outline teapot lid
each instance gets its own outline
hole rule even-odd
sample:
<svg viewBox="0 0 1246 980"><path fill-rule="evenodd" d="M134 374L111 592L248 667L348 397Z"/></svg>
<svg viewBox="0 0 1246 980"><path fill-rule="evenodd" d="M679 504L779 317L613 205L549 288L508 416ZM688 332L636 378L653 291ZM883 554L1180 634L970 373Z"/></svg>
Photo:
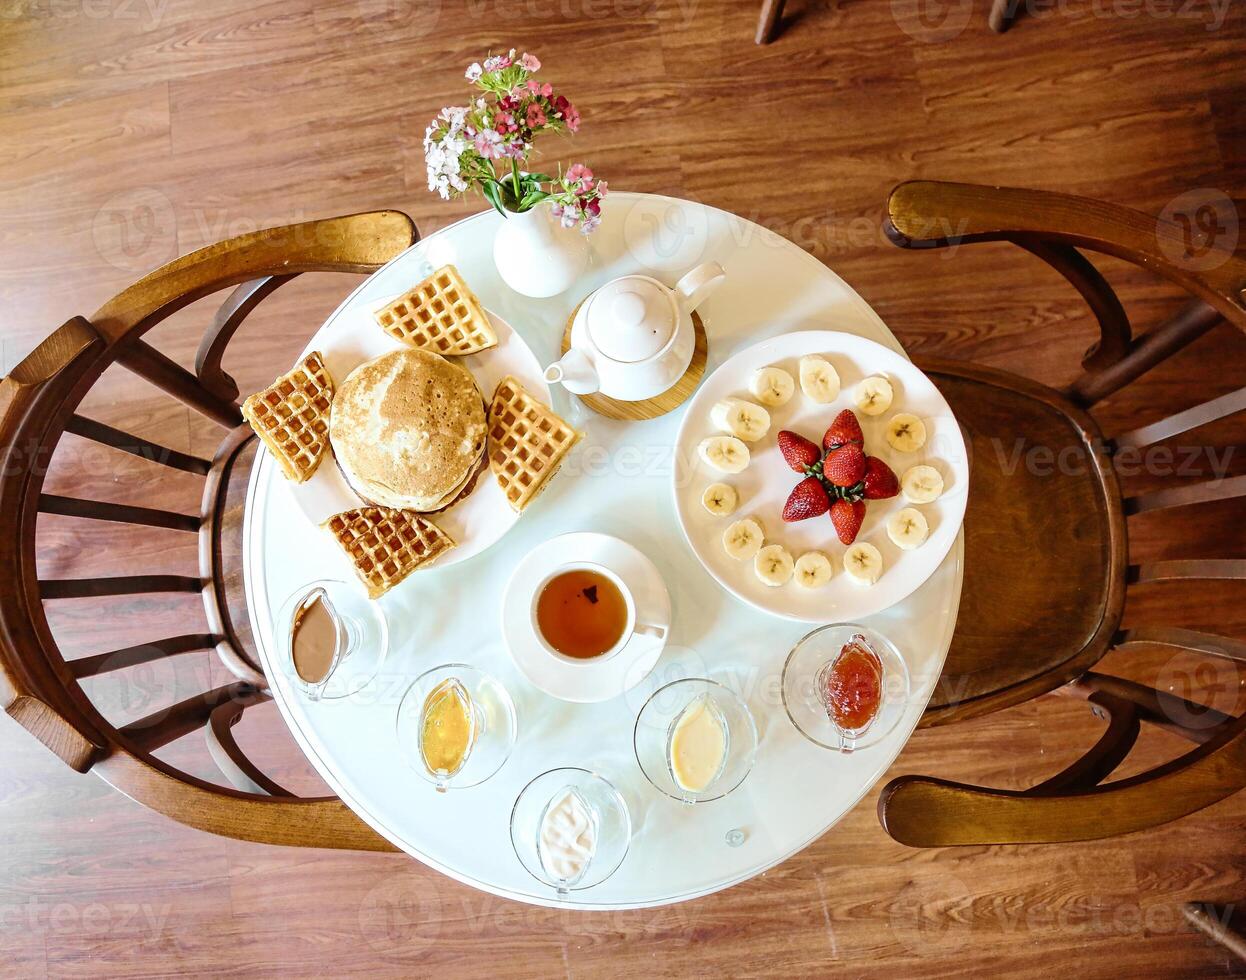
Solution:
<svg viewBox="0 0 1246 980"><path fill-rule="evenodd" d="M675 311L667 289L652 279L642 276L627 276L605 284L591 298L585 315L592 344L606 357L614 361L632 363L645 360L657 354L670 340L675 328Z"/></svg>

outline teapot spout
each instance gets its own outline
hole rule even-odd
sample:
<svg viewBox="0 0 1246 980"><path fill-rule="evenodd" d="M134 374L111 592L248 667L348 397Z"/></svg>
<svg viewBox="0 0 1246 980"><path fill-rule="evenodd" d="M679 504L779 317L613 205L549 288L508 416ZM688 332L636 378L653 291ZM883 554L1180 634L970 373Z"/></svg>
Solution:
<svg viewBox="0 0 1246 980"><path fill-rule="evenodd" d="M597 372L591 360L581 351L571 347L560 360L545 369L543 378L549 383L561 383L569 392L580 395L590 394L599 390L600 384Z"/></svg>

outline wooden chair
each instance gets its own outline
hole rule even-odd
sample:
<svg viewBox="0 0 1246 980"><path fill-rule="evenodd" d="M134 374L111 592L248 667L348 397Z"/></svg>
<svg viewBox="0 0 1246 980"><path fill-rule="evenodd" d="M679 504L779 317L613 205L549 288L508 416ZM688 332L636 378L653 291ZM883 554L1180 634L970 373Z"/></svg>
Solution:
<svg viewBox="0 0 1246 980"><path fill-rule="evenodd" d="M776 35L786 0L762 0L755 37L756 44L763 45L770 43ZM1016 15L1021 0L991 0L991 6L988 17L988 23L992 31L1002 34L1010 27Z"/></svg>
<svg viewBox="0 0 1246 980"><path fill-rule="evenodd" d="M0 563L0 699L6 712L76 772L93 772L134 800L190 826L236 838L275 844L394 851L336 797L298 798L269 778L243 754L230 731L246 707L269 698L264 672L242 637L247 631L238 581L221 574L223 548L238 530L240 507L226 507L230 488L245 488L254 444L237 405L238 387L220 366L227 346L244 319L274 290L304 272L371 273L418 239L412 219L397 211L379 211L260 231L198 250L155 271L112 299L89 319L75 317L51 334L0 383ZM41 580L36 569L36 523L39 513L184 531L198 535L198 567L189 575L147 575ZM200 515L43 494L46 465L66 432L205 479ZM210 633L176 636L66 662L49 626L44 604L62 600L172 592L201 593ZM145 379L225 429L225 436L212 460L180 453L78 414L81 401L108 366L116 363ZM79 680L197 651L220 660L238 680L200 693L140 720L114 728L85 693ZM234 285L203 338L191 373L142 339L151 327L194 301ZM170 742L202 729L212 757L235 788L226 788L176 769L153 754Z"/></svg>
<svg viewBox="0 0 1246 980"><path fill-rule="evenodd" d="M886 785L879 802L879 818L893 838L913 846L1070 841L1114 836L1159 824L1195 811L1246 787L1246 722L1165 692L1091 670L1110 649L1176 648L1207 657L1246 662L1246 642L1190 630L1142 625L1120 629L1127 585L1178 580L1246 579L1246 560L1177 560L1130 564L1125 517L1246 495L1246 475L1181 485L1122 498L1112 460L1122 450L1146 447L1246 410L1246 387L1107 439L1088 410L1225 319L1246 330L1246 258L1231 254L1204 272L1168 257L1181 254L1182 228L1135 211L1063 194L922 181L900 184L890 195L884 226L892 242L903 248L931 248L987 241L1013 241L1063 274L1087 301L1098 321L1100 337L1083 358L1084 373L1062 392L1002 371L943 359L918 360L950 402L966 432L972 454L962 606L947 664L923 725L941 725L1015 705L1052 690L1088 700L1110 722L1100 741L1070 768L1023 792L988 789L927 777L901 777ZM1121 302L1082 250L1118 257L1158 273L1194 294L1195 302L1175 318L1135 338ZM1144 773L1101 786L1134 746L1143 721L1194 742L1188 754ZM995 446L1012 446L1017 437L1059 453L1067 448L1088 465L1050 473L1009 466ZM1001 530L1023 526L1042 546L1019 550Z"/></svg>

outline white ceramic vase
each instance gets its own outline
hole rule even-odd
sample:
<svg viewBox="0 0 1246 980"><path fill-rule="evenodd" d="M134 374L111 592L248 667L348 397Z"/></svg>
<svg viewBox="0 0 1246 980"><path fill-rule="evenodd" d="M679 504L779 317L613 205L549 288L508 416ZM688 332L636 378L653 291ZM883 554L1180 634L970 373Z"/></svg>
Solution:
<svg viewBox="0 0 1246 980"><path fill-rule="evenodd" d="M590 248L585 236L575 229L564 229L553 216L548 204L541 204L523 213L506 212L494 240L494 261L501 278L515 291L528 297L544 298L564 293L587 269Z"/></svg>

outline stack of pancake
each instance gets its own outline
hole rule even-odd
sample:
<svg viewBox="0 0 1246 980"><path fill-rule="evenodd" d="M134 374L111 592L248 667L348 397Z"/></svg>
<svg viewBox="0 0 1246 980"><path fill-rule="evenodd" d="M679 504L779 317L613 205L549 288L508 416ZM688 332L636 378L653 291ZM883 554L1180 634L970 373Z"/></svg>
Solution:
<svg viewBox="0 0 1246 980"><path fill-rule="evenodd" d="M487 429L483 396L469 371L435 353L415 348L390 352L357 367L341 385L333 401L329 432L334 455L347 481L363 500L386 507L426 513L442 510L470 492L484 464Z"/></svg>

